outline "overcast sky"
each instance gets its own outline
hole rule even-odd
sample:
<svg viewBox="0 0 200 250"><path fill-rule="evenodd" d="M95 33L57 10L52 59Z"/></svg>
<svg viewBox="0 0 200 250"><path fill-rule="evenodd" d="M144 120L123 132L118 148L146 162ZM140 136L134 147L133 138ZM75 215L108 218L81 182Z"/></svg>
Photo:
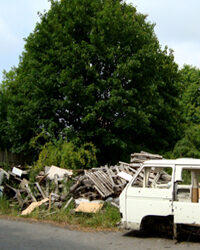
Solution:
<svg viewBox="0 0 200 250"><path fill-rule="evenodd" d="M181 68L185 64L189 64L200 68L200 31L199 27L200 21L200 0L127 0L130 2L135 6L136 6L138 11L144 14L148 14L148 20L156 24L155 28L155 32L161 44L164 46L166 45L174 50L175 60Z"/></svg>
<svg viewBox="0 0 200 250"><path fill-rule="evenodd" d="M127 1L137 7L138 11L144 14L148 14L148 20L156 24L155 28L155 32L160 42L163 46L167 45L174 50L175 60L179 65L180 67L184 64L190 64L200 68L200 31L199 27L200 21L200 0L128 0ZM50 9L48 0L0 0L0 80L1 82L3 69L8 70L13 66L18 66L19 57L23 50L24 42L23 38L27 37L33 30L37 21L39 20L37 12Z"/></svg>

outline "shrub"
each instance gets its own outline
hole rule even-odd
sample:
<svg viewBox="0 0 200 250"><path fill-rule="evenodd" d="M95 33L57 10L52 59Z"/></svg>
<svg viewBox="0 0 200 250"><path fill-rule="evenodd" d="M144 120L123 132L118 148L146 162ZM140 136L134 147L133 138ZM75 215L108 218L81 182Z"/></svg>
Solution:
<svg viewBox="0 0 200 250"><path fill-rule="evenodd" d="M176 143L173 153L175 157L187 157L200 158L200 125L193 124L195 125L191 125L186 129L184 137Z"/></svg>
<svg viewBox="0 0 200 250"><path fill-rule="evenodd" d="M97 164L96 154L96 150L95 146L91 143L86 143L82 145L78 148L74 143L65 141L64 142L60 140L61 141L57 141L55 145L51 142L46 143L42 148L41 152L39 153L39 157L33 168L31 172L31 176L33 177L46 166L56 165L57 166L68 169L74 169L72 170L91 168L96 166Z"/></svg>

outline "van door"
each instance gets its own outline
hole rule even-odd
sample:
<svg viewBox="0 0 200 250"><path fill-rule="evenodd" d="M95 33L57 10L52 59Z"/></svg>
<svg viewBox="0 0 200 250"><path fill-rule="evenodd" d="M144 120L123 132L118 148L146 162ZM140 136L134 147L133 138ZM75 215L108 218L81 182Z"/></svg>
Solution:
<svg viewBox="0 0 200 250"><path fill-rule="evenodd" d="M200 170L196 169L191 169L183 168L182 171L182 182L176 183L175 194L175 201L173 202L174 218L174 223L177 224L186 224L199 225L200 223L200 210L199 195L199 191L198 184L200 180ZM195 179L196 181L196 186L195 183Z"/></svg>
<svg viewBox="0 0 200 250"><path fill-rule="evenodd" d="M172 204L173 194L172 175L170 175L165 172L163 167L158 166L152 167L154 166L143 166L143 167L129 186L126 191L126 212L127 210L126 217L127 225L131 228L136 229L140 229L140 224L143 218L147 216L165 216L172 215ZM172 166L168 166L164 168L170 173L172 173Z"/></svg>

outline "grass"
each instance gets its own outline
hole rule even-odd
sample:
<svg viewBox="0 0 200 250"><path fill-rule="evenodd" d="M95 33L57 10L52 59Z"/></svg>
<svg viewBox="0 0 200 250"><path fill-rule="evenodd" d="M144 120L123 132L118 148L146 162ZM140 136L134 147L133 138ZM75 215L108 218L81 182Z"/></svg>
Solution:
<svg viewBox="0 0 200 250"><path fill-rule="evenodd" d="M8 215L17 216L19 212L17 211L19 211L19 207L17 205L11 204L9 200L8 200L4 197L2 198L0 198L0 214L3 215Z"/></svg>
<svg viewBox="0 0 200 250"><path fill-rule="evenodd" d="M4 198L0 200L0 214L3 215L12 216L20 218L22 217L28 219L32 219L41 221L45 221L52 222L57 224L66 225L72 226L79 229L105 230L116 230L117 228L116 224L120 221L120 214L118 209L110 204L105 202L103 208L99 212L94 214L82 213L74 213L74 206L73 201L67 209L52 207L50 210L44 205L40 206L40 207L35 209L32 213L26 216L20 216L21 211L19 207L13 205L7 200Z"/></svg>
<svg viewBox="0 0 200 250"><path fill-rule="evenodd" d="M0 211L3 215L4 214L10 213L9 202L10 201L6 200L3 196L1 199L0 197Z"/></svg>
<svg viewBox="0 0 200 250"><path fill-rule="evenodd" d="M11 200L7 200L5 196L1 199L0 197L0 215L13 216L19 218L32 219L41 221L45 221L52 222L57 224L66 225L70 225L73 227L75 226L76 228L83 229L87 228L88 229L101 230L108 229L115 230L117 229L116 225L120 220L120 214L118 209L109 203L105 202L103 208L99 212L94 214L92 213L75 213L74 210L75 206L74 202L71 202L67 209L62 209L64 208L59 209L52 204L51 209L49 209L49 206L44 204L38 208L37 208L30 214L26 216L21 216L21 208L15 203ZM66 188L68 191L72 183L70 180L66 183ZM50 188L53 189L53 187Z"/></svg>

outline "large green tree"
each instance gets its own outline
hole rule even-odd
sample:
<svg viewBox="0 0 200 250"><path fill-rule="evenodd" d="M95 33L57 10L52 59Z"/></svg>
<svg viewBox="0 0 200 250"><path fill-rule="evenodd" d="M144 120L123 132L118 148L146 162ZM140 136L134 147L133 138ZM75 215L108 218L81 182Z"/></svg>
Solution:
<svg viewBox="0 0 200 250"><path fill-rule="evenodd" d="M15 85L16 70L17 69L13 68L8 72L4 71L3 74L3 80L1 85L0 86L0 149L3 150L10 148L11 148L10 137L9 139L8 132L11 124L9 124L8 111L11 107L9 104L11 104L11 98L12 100L15 98L13 94L12 95L10 91Z"/></svg>
<svg viewBox="0 0 200 250"><path fill-rule="evenodd" d="M175 157L192 157L199 158L200 156L200 98L200 69L189 65L184 65L184 67L180 70L180 74L181 78L180 77L181 86L182 90L180 98L181 113L183 130L181 139L177 142L174 149L174 153Z"/></svg>
<svg viewBox="0 0 200 250"><path fill-rule="evenodd" d="M27 151L29 140L43 130L50 136L55 137L67 135L67 139L73 139L80 142L93 142L99 151L98 158L101 163L110 162L126 158L131 151L146 149L158 152L171 149L177 138L179 122L177 97L180 91L177 84L179 76L172 52L167 49L162 50L154 31L154 26L146 20L146 16L141 14L131 5L119 0L64 0L60 1L51 1L51 8L48 12L41 15L41 20L26 40L25 49L20 61L14 83L9 85L9 92L12 96L8 113L8 123L7 134L11 139L13 151Z"/></svg>
<svg viewBox="0 0 200 250"><path fill-rule="evenodd" d="M180 72L181 78L181 83L183 91L182 92L181 101L180 99L182 106L182 114L184 119L186 123L194 123L199 124L200 120L200 69L197 68L189 65L184 65Z"/></svg>

